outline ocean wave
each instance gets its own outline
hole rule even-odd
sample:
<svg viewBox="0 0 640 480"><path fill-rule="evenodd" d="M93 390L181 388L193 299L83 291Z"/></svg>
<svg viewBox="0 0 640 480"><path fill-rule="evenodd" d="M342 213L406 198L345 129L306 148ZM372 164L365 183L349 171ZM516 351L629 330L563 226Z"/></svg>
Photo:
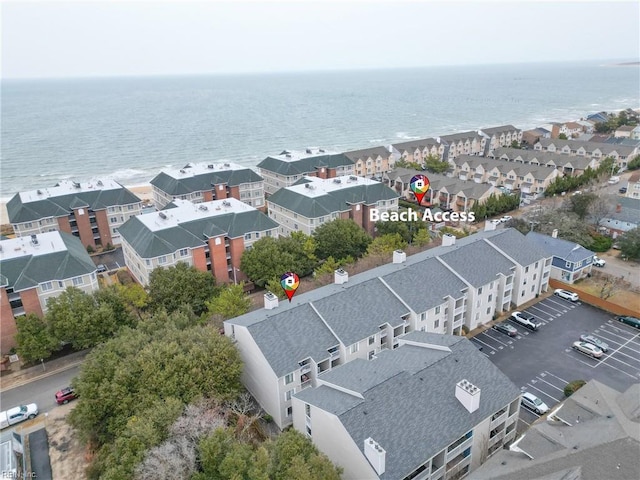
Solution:
<svg viewBox="0 0 640 480"><path fill-rule="evenodd" d="M418 136L412 136L410 135L406 132L396 132L395 136L397 137L395 138L410 140L416 139L420 139L422 137Z"/></svg>

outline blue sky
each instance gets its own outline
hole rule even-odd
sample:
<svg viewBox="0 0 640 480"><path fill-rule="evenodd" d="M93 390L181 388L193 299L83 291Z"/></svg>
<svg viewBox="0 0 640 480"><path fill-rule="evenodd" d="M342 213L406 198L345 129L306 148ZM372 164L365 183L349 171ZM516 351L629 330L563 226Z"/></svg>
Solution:
<svg viewBox="0 0 640 480"><path fill-rule="evenodd" d="M2 78L17 78L293 71L362 68L385 68L421 66L608 59L637 60L640 54L640 5L637 1L601 2L450 1L446 2L414 1L409 2L323 1L300 0L284 2L211 1L207 2L4 2L2 6Z"/></svg>

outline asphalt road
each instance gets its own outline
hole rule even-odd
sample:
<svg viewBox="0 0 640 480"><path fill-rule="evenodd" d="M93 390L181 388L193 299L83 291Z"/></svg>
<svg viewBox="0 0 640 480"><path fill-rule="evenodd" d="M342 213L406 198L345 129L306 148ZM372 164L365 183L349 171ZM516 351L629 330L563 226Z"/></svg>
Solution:
<svg viewBox="0 0 640 480"><path fill-rule="evenodd" d="M563 389L568 382L580 379L587 381L594 379L623 392L632 384L640 381L640 332L616 321L612 315L580 302L576 304L551 296L525 310L544 324L534 333L507 319L518 330L519 335L513 338L493 330L483 332L472 339L493 362L504 373L523 391L528 391L539 397L551 408L564 399ZM573 342L579 340L580 334L590 333L609 344L609 352L600 360L589 357L572 349ZM527 426L539 416L522 408L520 418Z"/></svg>
<svg viewBox="0 0 640 480"><path fill-rule="evenodd" d="M91 256L92 260L96 266L100 264L104 264L108 271L115 270L125 266L124 256L123 253L122 248L116 248L113 250Z"/></svg>
<svg viewBox="0 0 640 480"><path fill-rule="evenodd" d="M36 403L41 414L49 411L56 407L55 397L55 393L62 388L69 385L71 381L79 372L80 366L76 366L62 372L56 373L26 384L4 391L0 395L0 405L3 410L19 405L29 403Z"/></svg>

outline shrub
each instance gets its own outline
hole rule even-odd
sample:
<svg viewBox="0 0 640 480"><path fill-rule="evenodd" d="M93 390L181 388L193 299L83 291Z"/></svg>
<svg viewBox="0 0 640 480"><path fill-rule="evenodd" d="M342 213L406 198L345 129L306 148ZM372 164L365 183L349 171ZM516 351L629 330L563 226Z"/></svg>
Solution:
<svg viewBox="0 0 640 480"><path fill-rule="evenodd" d="M564 389L564 393L566 397L570 397L573 393L587 383L583 380L575 380L571 382L570 382L566 385Z"/></svg>
<svg viewBox="0 0 640 480"><path fill-rule="evenodd" d="M462 325L461 329L464 335L468 334L469 333L469 329L466 325Z"/></svg>
<svg viewBox="0 0 640 480"><path fill-rule="evenodd" d="M93 246L91 245L87 245L86 249L89 254L95 253L95 250Z"/></svg>

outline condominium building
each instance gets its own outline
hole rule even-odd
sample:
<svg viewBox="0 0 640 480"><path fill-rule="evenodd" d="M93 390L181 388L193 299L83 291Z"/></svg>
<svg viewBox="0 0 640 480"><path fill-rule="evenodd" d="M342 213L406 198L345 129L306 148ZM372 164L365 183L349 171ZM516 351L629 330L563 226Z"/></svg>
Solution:
<svg viewBox="0 0 640 480"><path fill-rule="evenodd" d="M292 185L305 176L316 176L323 179L355 174L355 162L342 153L330 153L323 149L306 149L305 152L290 151L286 150L277 155L267 157L257 165L264 180L264 187L266 195L272 195L278 190Z"/></svg>
<svg viewBox="0 0 640 480"><path fill-rule="evenodd" d="M524 150L512 148L498 148L488 153L487 157L507 161L532 165L552 167L558 169L562 174L575 176L580 175L588 168L595 169L599 167L601 159L593 157L570 156L554 152L535 150Z"/></svg>
<svg viewBox="0 0 640 480"><path fill-rule="evenodd" d="M98 289L98 283L96 275L96 267L79 239L65 232L53 231L0 241L0 283L1 351L6 354L10 348L15 346L15 335L17 331L15 321L16 317L32 313L41 316L46 312L48 299L58 296L68 287L76 287L88 293Z"/></svg>
<svg viewBox="0 0 640 480"><path fill-rule="evenodd" d="M237 282L248 279L240 270L240 261L243 251L250 248L255 241L266 236L277 236L277 224L260 211L234 198L223 199L196 204L183 200L175 200L160 212L142 215L132 218L121 227L122 245L126 266L140 284L147 285L152 271L156 268L174 266L181 261L202 271L210 271L219 283Z"/></svg>
<svg viewBox="0 0 640 480"><path fill-rule="evenodd" d="M546 251L552 258L551 278L556 279L571 284L580 279L590 276L593 265L594 252L587 249L576 243L558 238L555 230L551 236L542 234L537 232L529 232L526 239L529 239L540 248Z"/></svg>
<svg viewBox="0 0 640 480"><path fill-rule="evenodd" d="M351 175L325 179L314 177L302 177L296 185L280 189L267 199L269 217L280 225L279 232L282 237L296 231L300 231L310 235L323 223L336 219L351 219L372 235L375 223L370 220L370 209L376 209L380 212L397 210L399 195L383 183L366 178Z"/></svg>
<svg viewBox="0 0 640 480"><path fill-rule="evenodd" d="M462 155L484 155L487 147L489 145L487 137L475 131L471 131L467 132L462 132L440 137L439 140L446 145L445 153L443 158L450 161Z"/></svg>
<svg viewBox="0 0 640 480"><path fill-rule="evenodd" d="M520 144L523 138L523 131L511 125L503 125L503 126L484 128L480 130L480 133L486 136L489 140L488 145L487 144L488 150L493 150L500 147L506 147L511 146L513 142Z"/></svg>
<svg viewBox="0 0 640 480"><path fill-rule="evenodd" d="M152 180L153 202L159 211L175 199L189 200L194 203L198 203L229 198L235 198L251 206L261 209L265 208L264 182L260 176L251 169L234 163L188 163L185 167L165 169Z"/></svg>
<svg viewBox="0 0 640 480"><path fill-rule="evenodd" d="M591 141L571 140L549 139L542 138L534 146L534 150L553 152L574 156L582 156L590 158L603 159L607 157L611 157L616 161L616 165L621 168L626 168L629 162L640 154L640 148L637 146L632 146L595 142Z"/></svg>
<svg viewBox="0 0 640 480"><path fill-rule="evenodd" d="M393 144L391 146L392 153L397 160L402 160L407 162L423 164L428 156L436 157L442 160L444 157L446 146L440 139L432 138L427 138L419 140L414 140Z"/></svg>
<svg viewBox="0 0 640 480"><path fill-rule="evenodd" d="M514 228L482 232L457 240L452 236L445 236L442 246L408 257L402 251L393 252L393 262L351 277L343 270L334 271L334 283L294 297L291 303L280 304L274 294L265 294L265 308L224 322L225 334L235 340L244 363L243 383L280 428L292 425L295 407L291 400L296 393L311 387L319 387L325 374L356 359L372 361L383 351L398 348L401 339L408 333L418 331L441 334L461 334L464 328L471 330L492 320L494 316L526 303L548 289L551 256L530 242Z"/></svg>
<svg viewBox="0 0 640 480"><path fill-rule="evenodd" d="M7 204L8 217L17 236L26 236L53 231L63 231L79 237L83 245L94 247L99 246L116 245L120 243L119 227L130 218L141 213L142 201L129 190L113 180L107 179L98 179L85 182L61 181L53 187L18 193Z"/></svg>
<svg viewBox="0 0 640 480"><path fill-rule="evenodd" d="M357 359L328 372L319 379L317 388L303 390L293 396L293 427L308 436L319 449L344 470L343 478L352 480L403 479L431 480L461 478L515 439L519 411L520 391L492 362L464 337L413 332L399 339L398 349L381 351L372 361Z"/></svg>

